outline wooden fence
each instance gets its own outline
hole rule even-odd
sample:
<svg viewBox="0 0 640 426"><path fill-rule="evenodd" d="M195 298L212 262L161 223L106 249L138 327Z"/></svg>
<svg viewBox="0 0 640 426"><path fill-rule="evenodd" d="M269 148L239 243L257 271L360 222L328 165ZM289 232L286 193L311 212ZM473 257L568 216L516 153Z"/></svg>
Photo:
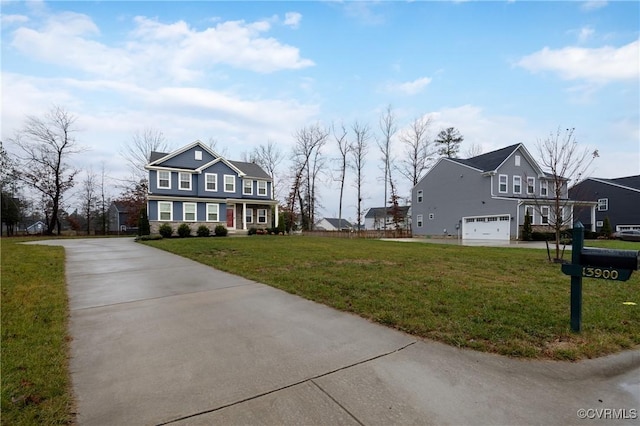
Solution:
<svg viewBox="0 0 640 426"><path fill-rule="evenodd" d="M302 235L306 236L321 237L346 238L366 238L370 239L391 238L412 238L412 234L410 230L401 229L399 230L373 230L351 231L303 231Z"/></svg>

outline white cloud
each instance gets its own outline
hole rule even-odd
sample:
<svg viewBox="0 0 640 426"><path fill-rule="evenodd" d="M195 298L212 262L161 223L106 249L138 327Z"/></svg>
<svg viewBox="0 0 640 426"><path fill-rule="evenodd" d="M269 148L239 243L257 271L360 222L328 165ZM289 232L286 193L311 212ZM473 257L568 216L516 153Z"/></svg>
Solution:
<svg viewBox="0 0 640 426"><path fill-rule="evenodd" d="M577 31L578 40L581 44L587 41L595 34L595 30L588 26L586 26L581 28L581 29Z"/></svg>
<svg viewBox="0 0 640 426"><path fill-rule="evenodd" d="M563 79L572 80L586 80L601 83L605 83L617 80L631 80L638 79L640 75L640 39L618 48L608 46L600 48L593 48L567 47L560 49L551 49L547 47L523 58L515 64L532 72L549 71L557 72Z"/></svg>
<svg viewBox="0 0 640 426"><path fill-rule="evenodd" d="M296 29L299 27L302 17L301 13L295 12L287 12L285 15L285 19L284 24L291 27L292 28Z"/></svg>
<svg viewBox="0 0 640 426"><path fill-rule="evenodd" d="M29 21L29 17L22 15L18 15L14 14L8 15L4 14L0 14L0 23L2 26L6 26L17 23L24 23Z"/></svg>
<svg viewBox="0 0 640 426"><path fill-rule="evenodd" d="M432 79L428 77L422 77L415 80L407 82L402 83L388 84L387 90L394 92L398 91L407 95L414 95L422 91L425 87L431 83Z"/></svg>
<svg viewBox="0 0 640 426"><path fill-rule="evenodd" d="M583 2L581 6L581 10L588 12L602 8L607 6L608 5L608 1L604 0L590 0Z"/></svg>

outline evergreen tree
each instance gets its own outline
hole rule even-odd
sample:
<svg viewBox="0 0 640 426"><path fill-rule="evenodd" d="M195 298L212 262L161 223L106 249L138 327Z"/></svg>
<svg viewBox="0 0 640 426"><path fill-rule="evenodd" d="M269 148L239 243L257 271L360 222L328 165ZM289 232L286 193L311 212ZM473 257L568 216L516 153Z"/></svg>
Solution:
<svg viewBox="0 0 640 426"><path fill-rule="evenodd" d="M449 128L441 130L434 141L437 148L437 152L441 157L456 158L460 149L460 145L464 139L458 130L453 127L449 127Z"/></svg>
<svg viewBox="0 0 640 426"><path fill-rule="evenodd" d="M528 211L526 211L524 221L522 235L522 239L525 241L531 241L532 239L532 225L531 216Z"/></svg>
<svg viewBox="0 0 640 426"><path fill-rule="evenodd" d="M604 219L602 228L601 229L602 234L607 238L611 238L612 231L610 221L608 216L607 215Z"/></svg>
<svg viewBox="0 0 640 426"><path fill-rule="evenodd" d="M147 213L146 207L143 207L140 211L138 223L138 234L139 236L146 235L150 235L150 226Z"/></svg>

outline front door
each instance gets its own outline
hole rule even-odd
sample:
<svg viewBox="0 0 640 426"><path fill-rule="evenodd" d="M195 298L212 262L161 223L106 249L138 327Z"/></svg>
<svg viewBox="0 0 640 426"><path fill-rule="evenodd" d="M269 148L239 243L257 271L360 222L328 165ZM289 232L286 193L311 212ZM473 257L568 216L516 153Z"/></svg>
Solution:
<svg viewBox="0 0 640 426"><path fill-rule="evenodd" d="M230 229L234 229L235 227L235 205L227 205L226 213L227 219L227 228Z"/></svg>

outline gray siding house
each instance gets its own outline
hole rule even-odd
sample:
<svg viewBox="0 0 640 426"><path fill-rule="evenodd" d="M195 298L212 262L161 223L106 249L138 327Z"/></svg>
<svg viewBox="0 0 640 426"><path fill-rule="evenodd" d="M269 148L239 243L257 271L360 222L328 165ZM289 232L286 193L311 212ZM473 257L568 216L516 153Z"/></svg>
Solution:
<svg viewBox="0 0 640 426"><path fill-rule="evenodd" d="M463 239L509 240L519 238L526 211L531 215L533 226L539 230L547 229L552 221L553 177L544 172L522 144L516 144L498 150L467 159L441 158L412 190L412 231L414 236L456 236ZM568 199L567 183L565 179L562 189L564 207L561 218L569 227L573 220L573 208L576 204ZM594 203L586 203L594 213Z"/></svg>
<svg viewBox="0 0 640 426"><path fill-rule="evenodd" d="M574 199L596 202L597 206L595 217L595 227L599 232L602 228L605 218L608 217L613 231L618 231L634 229L640 230L640 175L612 179L596 178L588 178L572 187L569 191L570 197ZM593 217L583 210L576 213L578 218L586 227L593 225Z"/></svg>
<svg viewBox="0 0 640 426"><path fill-rule="evenodd" d="M161 223L169 223L176 230L179 224L188 223L194 231L201 225L206 225L212 232L217 225L223 225L232 233L246 233L249 227L260 227L264 228L278 225L278 203L273 199L272 179L258 164L226 160L200 141L196 141L171 153L152 152L149 163L144 167L148 170L149 186L147 208L151 231L156 234Z"/></svg>

